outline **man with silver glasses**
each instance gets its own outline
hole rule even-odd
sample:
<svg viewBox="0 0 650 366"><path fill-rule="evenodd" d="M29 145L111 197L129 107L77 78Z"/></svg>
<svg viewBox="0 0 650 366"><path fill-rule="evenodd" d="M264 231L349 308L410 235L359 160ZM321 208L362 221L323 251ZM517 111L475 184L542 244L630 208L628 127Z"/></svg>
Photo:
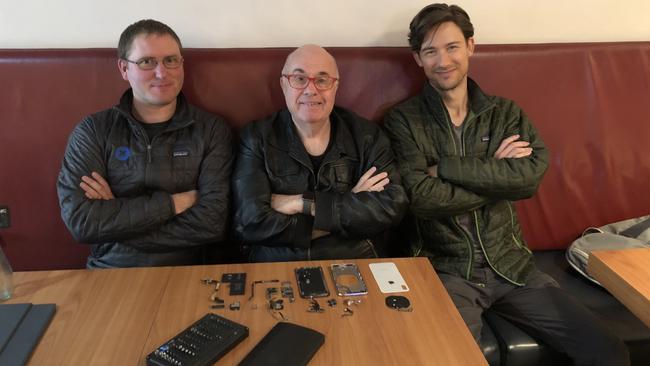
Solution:
<svg viewBox="0 0 650 366"><path fill-rule="evenodd" d="M377 256L374 239L391 226L399 222L406 210L408 203L396 169L390 143L378 126L363 119L350 111L334 106L339 77L337 65L333 57L320 46L306 45L295 50L288 56L280 78L281 86L287 107L263 120L254 122L242 130L239 153L233 177L233 190L235 210L234 224L236 233L250 251L249 258L256 262L324 259L368 258Z"/></svg>
<svg viewBox="0 0 650 366"><path fill-rule="evenodd" d="M182 265L201 263L217 242L224 239L229 209L229 182L233 156L230 130L222 120L189 104L181 92L184 76L181 41L169 26L154 20L141 20L127 27L121 35L118 46L118 67L122 77L132 86L123 95L118 105L84 118L76 127L70 136L57 183L57 188L63 221L77 241L92 244L87 263L88 268Z"/></svg>

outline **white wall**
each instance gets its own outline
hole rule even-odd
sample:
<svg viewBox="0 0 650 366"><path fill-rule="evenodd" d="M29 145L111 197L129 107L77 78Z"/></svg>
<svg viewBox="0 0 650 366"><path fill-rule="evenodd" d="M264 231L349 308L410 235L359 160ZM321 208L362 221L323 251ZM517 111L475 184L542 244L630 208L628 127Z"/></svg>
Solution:
<svg viewBox="0 0 650 366"><path fill-rule="evenodd" d="M0 48L64 48L115 47L121 31L129 24L143 18L154 18L167 23L178 33L186 47L267 47L296 46L306 43L317 43L327 46L404 46L409 22L419 9L431 2L419 0L230 0L58 0L0 0ZM477 43L518 43L620 41L650 40L650 0L459 0L454 2L468 11L475 26Z"/></svg>

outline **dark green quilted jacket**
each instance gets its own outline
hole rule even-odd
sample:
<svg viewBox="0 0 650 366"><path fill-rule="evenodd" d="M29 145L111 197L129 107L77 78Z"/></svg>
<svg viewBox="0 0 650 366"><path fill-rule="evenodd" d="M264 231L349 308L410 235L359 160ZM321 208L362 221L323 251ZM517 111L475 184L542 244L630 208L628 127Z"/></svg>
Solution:
<svg viewBox="0 0 650 366"><path fill-rule="evenodd" d="M471 234L459 224L457 216L468 213L474 217L476 235L490 266L500 275L515 284L523 285L526 277L534 268L532 255L523 238L512 201L531 197L536 191L548 164L548 152L539 135L521 109L513 101L484 94L475 82L469 78L468 83L470 111L465 121L461 147L455 142L452 124L442 100L435 90L427 82L422 93L393 108L386 117L385 126L394 148L404 186L411 201L410 212L413 217L410 244L411 254L415 256L427 256L436 269L469 279L473 258ZM534 152L527 158L497 160L493 156L502 140L517 133L521 139L530 142ZM427 166L438 165L438 178L427 176Z"/></svg>

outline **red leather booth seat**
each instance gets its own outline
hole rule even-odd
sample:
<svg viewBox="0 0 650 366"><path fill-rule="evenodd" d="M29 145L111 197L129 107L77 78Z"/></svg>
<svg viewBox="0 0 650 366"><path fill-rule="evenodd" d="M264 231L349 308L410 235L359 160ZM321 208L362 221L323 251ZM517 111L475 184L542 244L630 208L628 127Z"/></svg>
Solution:
<svg viewBox="0 0 650 366"><path fill-rule="evenodd" d="M531 248L539 250L565 248L584 228L650 212L650 122L650 42L627 43L509 45L479 45L470 65L470 74L488 92L513 99L521 105L540 131L552 154L550 166L537 195L517 205L525 235ZM74 125L85 115L114 105L127 85L118 74L114 49L81 49L77 50L0 50L0 205L9 205L12 217L10 229L0 229L0 242L15 270L55 269L83 267L88 249L72 240L60 218L55 183L67 138ZM284 102L279 86L280 71L289 49L185 49L186 81L184 91L192 102L227 119L236 129L281 107ZM378 123L390 107L419 91L425 79L406 48L360 48L331 48L339 64L341 80L337 102Z"/></svg>

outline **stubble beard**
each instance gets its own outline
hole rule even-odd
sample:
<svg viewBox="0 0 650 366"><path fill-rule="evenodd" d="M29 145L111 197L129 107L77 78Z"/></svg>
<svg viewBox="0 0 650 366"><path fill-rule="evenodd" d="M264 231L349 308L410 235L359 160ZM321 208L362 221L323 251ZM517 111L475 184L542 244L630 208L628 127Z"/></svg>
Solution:
<svg viewBox="0 0 650 366"><path fill-rule="evenodd" d="M469 74L465 73L450 85L443 85L440 83L435 79L430 79L430 83L434 88L435 89L439 91L445 92L454 90L463 84L464 80L466 80L468 75Z"/></svg>

